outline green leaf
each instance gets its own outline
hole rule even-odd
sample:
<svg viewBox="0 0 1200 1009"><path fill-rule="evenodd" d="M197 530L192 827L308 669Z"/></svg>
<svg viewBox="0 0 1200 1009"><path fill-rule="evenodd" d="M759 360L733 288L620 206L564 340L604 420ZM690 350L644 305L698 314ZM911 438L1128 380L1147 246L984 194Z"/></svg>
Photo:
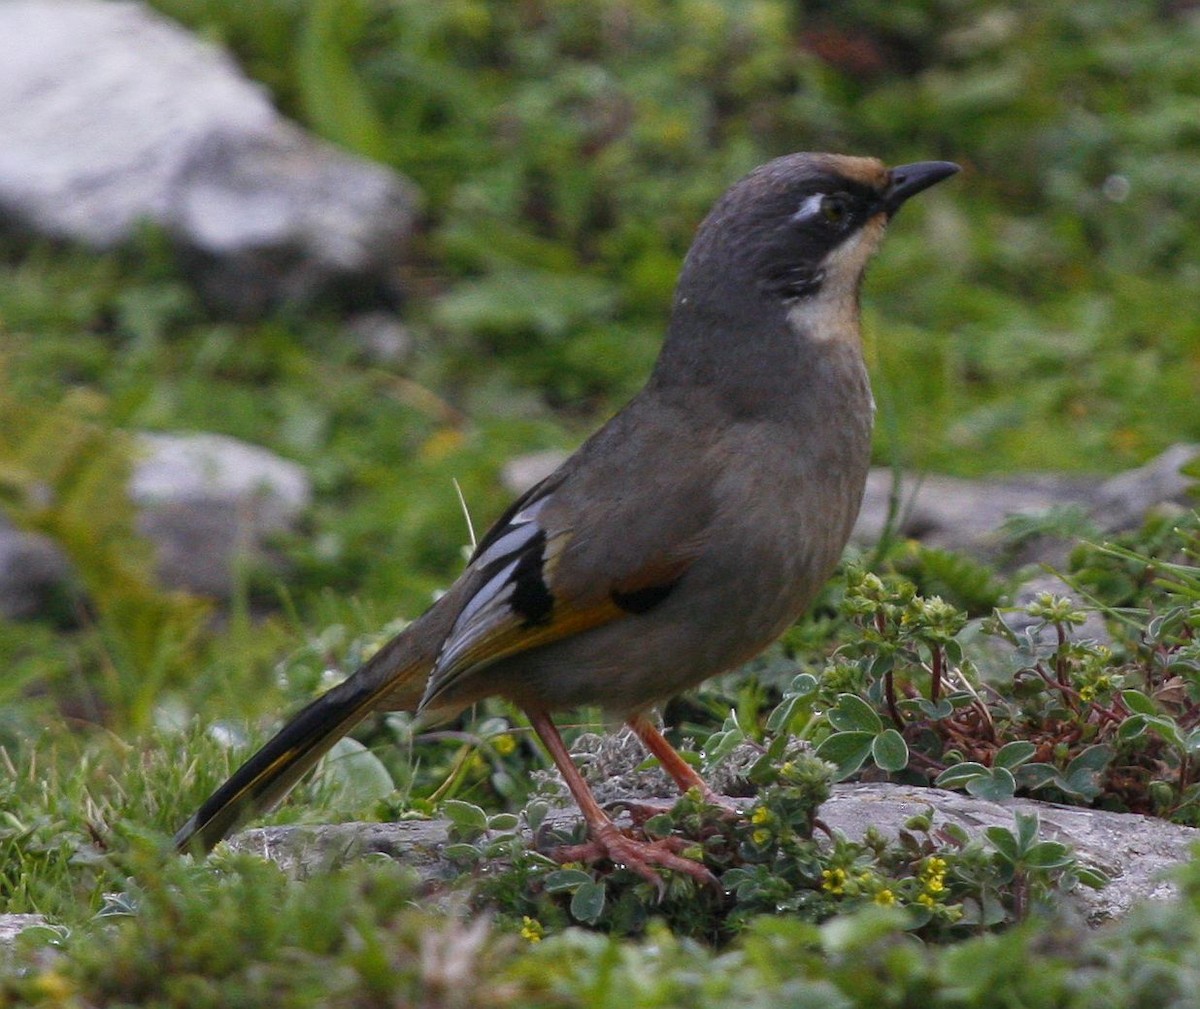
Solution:
<svg viewBox="0 0 1200 1009"><path fill-rule="evenodd" d="M898 731L890 728L881 733L874 738L871 752L875 763L880 769L891 772L899 771L907 766L909 757L908 747L904 739Z"/></svg>
<svg viewBox="0 0 1200 1009"><path fill-rule="evenodd" d="M843 693L838 697L836 706L828 712L827 716L830 723L836 729L842 731L858 731L870 733L873 737L883 729L883 724L879 716L869 704L855 694Z"/></svg>
<svg viewBox="0 0 1200 1009"><path fill-rule="evenodd" d="M976 776L967 782L965 787L968 793L982 799L997 801L1012 798L1015 793L1016 785L1015 779L1010 771L1005 768L991 768L983 775Z"/></svg>
<svg viewBox="0 0 1200 1009"><path fill-rule="evenodd" d="M377 802L393 792L395 785L385 765L365 745L350 737L343 737L332 747L321 766L322 780L331 786L330 807L339 811L354 812Z"/></svg>
<svg viewBox="0 0 1200 1009"><path fill-rule="evenodd" d="M1140 714L1135 714L1121 722L1117 732L1117 740L1126 742L1143 735L1147 728L1147 716Z"/></svg>
<svg viewBox="0 0 1200 1009"><path fill-rule="evenodd" d="M1168 744L1177 749L1182 750L1186 748L1184 738L1174 719L1166 716L1146 717L1146 726L1162 737Z"/></svg>
<svg viewBox="0 0 1200 1009"><path fill-rule="evenodd" d="M1058 784L1061 780L1058 770L1052 764L1040 763L1024 764L1018 768L1016 776L1023 788L1033 790L1045 787L1050 784Z"/></svg>
<svg viewBox="0 0 1200 1009"><path fill-rule="evenodd" d="M1120 695L1126 706L1134 713L1154 716L1159 713L1158 707L1150 697L1139 691L1132 689L1123 689Z"/></svg>
<svg viewBox="0 0 1200 1009"><path fill-rule="evenodd" d="M810 697L815 695L819 688L819 681L812 673L801 673L794 677L790 684L786 693L804 697Z"/></svg>
<svg viewBox="0 0 1200 1009"><path fill-rule="evenodd" d="M575 891L570 904L570 913L575 920L588 925L594 925L599 921L604 909L606 897L606 892L604 884L589 880Z"/></svg>
<svg viewBox="0 0 1200 1009"><path fill-rule="evenodd" d="M545 891L549 893L554 893L573 890L585 884L594 882L591 875L579 869L558 869L548 873L543 877L542 884Z"/></svg>
<svg viewBox="0 0 1200 1009"><path fill-rule="evenodd" d="M295 52L297 75L305 111L323 135L363 155L385 161L388 153L387 130L372 103L371 95L360 79L354 46L367 35L366 23L370 16L367 3L342 0L316 0L309 8Z"/></svg>
<svg viewBox="0 0 1200 1009"><path fill-rule="evenodd" d="M949 789L962 787L968 782L980 776L986 776L990 771L985 765L975 762L963 762L949 767L938 776L934 783L936 786Z"/></svg>
<svg viewBox="0 0 1200 1009"><path fill-rule="evenodd" d="M710 765L717 765L731 755L746 738L745 733L739 726L731 729L712 734L705 742L705 758Z"/></svg>
<svg viewBox="0 0 1200 1009"><path fill-rule="evenodd" d="M441 850L442 856L449 861L461 864L474 864L480 862L484 855L475 845L467 843L454 843L444 846Z"/></svg>
<svg viewBox="0 0 1200 1009"><path fill-rule="evenodd" d="M1081 865L1076 867L1075 874L1080 883L1094 889L1101 889L1109 884L1110 878L1101 870L1092 866Z"/></svg>
<svg viewBox="0 0 1200 1009"><path fill-rule="evenodd" d="M914 699L915 706L928 717L935 720L945 718L951 715L954 709L952 702L948 698L942 697L936 704L924 697Z"/></svg>
<svg viewBox="0 0 1200 1009"><path fill-rule="evenodd" d="M996 826L985 829L985 835L999 854L1010 863L1016 863L1020 853L1017 839L1009 829Z"/></svg>
<svg viewBox="0 0 1200 1009"><path fill-rule="evenodd" d="M650 838L661 838L669 836L674 828L674 821L669 813L661 813L650 817L642 824L642 830Z"/></svg>
<svg viewBox="0 0 1200 1009"><path fill-rule="evenodd" d="M459 800L447 800L442 804L441 811L453 825L462 829L473 830L481 832L486 830L488 826L488 817L485 811L479 806Z"/></svg>
<svg viewBox="0 0 1200 1009"><path fill-rule="evenodd" d="M800 707L812 698L795 694L788 694L773 710L767 720L766 727L769 733L779 733L785 731L792 721Z"/></svg>
<svg viewBox="0 0 1200 1009"><path fill-rule="evenodd" d="M1044 841L1032 846L1023 856L1023 862L1028 867L1046 870L1067 867L1076 860L1068 847L1056 841Z"/></svg>
<svg viewBox="0 0 1200 1009"><path fill-rule="evenodd" d="M1015 817L1018 843L1022 851L1029 849L1036 841L1038 832L1039 822L1036 814L1017 813Z"/></svg>
<svg viewBox="0 0 1200 1009"><path fill-rule="evenodd" d="M834 733L822 742L815 751L815 756L836 765L835 780L842 780L859 769L871 753L875 737L875 733L860 731Z"/></svg>
<svg viewBox="0 0 1200 1009"><path fill-rule="evenodd" d="M502 812L491 815L488 819L488 829L496 831L512 831L516 829L519 823L519 817L515 814Z"/></svg>
<svg viewBox="0 0 1200 1009"><path fill-rule="evenodd" d="M526 806L524 812L529 831L536 836L550 810L549 804L542 799L533 799Z"/></svg>
<svg viewBox="0 0 1200 1009"><path fill-rule="evenodd" d="M1007 768L1011 770L1026 762L1032 758L1036 752L1036 746L1027 740L1016 740L1005 745L994 756L994 766Z"/></svg>
<svg viewBox="0 0 1200 1009"><path fill-rule="evenodd" d="M993 926L1005 921L1007 914L1003 905L996 896L990 893L983 893L981 902L971 897L965 898L962 903L962 916L959 922L966 925L974 925Z"/></svg>
<svg viewBox="0 0 1200 1009"><path fill-rule="evenodd" d="M609 316L617 301L617 288L608 281L576 272L562 273L529 269L504 269L475 280L461 281L434 304L434 317L437 324L455 332L497 334L533 333L546 338L561 337L578 324L592 323Z"/></svg>
<svg viewBox="0 0 1200 1009"><path fill-rule="evenodd" d="M1086 771L1099 772L1105 770L1113 758L1114 752L1109 746L1102 744L1097 744L1088 747L1071 760L1066 769L1066 775L1071 776Z"/></svg>

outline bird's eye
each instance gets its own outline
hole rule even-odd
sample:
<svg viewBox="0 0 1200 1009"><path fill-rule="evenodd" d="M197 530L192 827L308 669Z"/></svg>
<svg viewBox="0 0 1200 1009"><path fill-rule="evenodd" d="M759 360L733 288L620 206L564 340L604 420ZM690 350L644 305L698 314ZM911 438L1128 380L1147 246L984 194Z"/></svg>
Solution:
<svg viewBox="0 0 1200 1009"><path fill-rule="evenodd" d="M846 199L839 195L828 195L822 197L819 206L819 211L823 219L831 225L842 225L848 216L848 205Z"/></svg>

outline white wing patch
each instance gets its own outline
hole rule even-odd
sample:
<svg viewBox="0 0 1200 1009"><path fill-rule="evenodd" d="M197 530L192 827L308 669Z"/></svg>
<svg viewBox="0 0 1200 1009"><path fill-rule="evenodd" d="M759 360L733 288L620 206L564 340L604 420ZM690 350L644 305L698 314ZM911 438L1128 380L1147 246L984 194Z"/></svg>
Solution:
<svg viewBox="0 0 1200 1009"><path fill-rule="evenodd" d="M421 708L479 661L470 655L482 641L505 630L523 618L512 605L520 578L516 573L523 560L529 562L532 551L537 551L536 564L540 572L546 545L544 531L536 519L549 500L549 495L537 500L514 514L500 534L473 559L472 567L491 572L464 605L444 642L428 681Z"/></svg>

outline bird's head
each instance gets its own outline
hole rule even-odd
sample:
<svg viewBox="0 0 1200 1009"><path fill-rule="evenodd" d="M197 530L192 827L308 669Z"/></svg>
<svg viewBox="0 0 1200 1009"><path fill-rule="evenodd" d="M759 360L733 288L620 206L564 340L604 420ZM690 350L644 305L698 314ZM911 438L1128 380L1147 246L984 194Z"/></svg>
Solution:
<svg viewBox="0 0 1200 1009"><path fill-rule="evenodd" d="M709 323L740 330L736 320L787 320L793 328L824 327L823 315L833 324L856 320L857 294L867 262L880 243L888 222L908 199L960 170L954 163L933 161L888 168L877 159L826 154L798 153L775 159L752 172L725 192L700 227L684 266L676 297L676 314L709 316Z"/></svg>

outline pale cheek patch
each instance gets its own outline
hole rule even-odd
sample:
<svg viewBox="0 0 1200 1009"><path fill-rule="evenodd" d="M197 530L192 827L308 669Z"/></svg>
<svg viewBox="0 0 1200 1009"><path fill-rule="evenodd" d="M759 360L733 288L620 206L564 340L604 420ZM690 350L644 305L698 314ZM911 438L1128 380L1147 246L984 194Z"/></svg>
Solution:
<svg viewBox="0 0 1200 1009"><path fill-rule="evenodd" d="M867 262L879 247L886 229L886 214L879 213L866 222L863 227L829 255L821 266L826 277L820 289L813 297L797 301L787 313L788 322L795 331L820 342L825 342L852 337L857 333L859 287Z"/></svg>

